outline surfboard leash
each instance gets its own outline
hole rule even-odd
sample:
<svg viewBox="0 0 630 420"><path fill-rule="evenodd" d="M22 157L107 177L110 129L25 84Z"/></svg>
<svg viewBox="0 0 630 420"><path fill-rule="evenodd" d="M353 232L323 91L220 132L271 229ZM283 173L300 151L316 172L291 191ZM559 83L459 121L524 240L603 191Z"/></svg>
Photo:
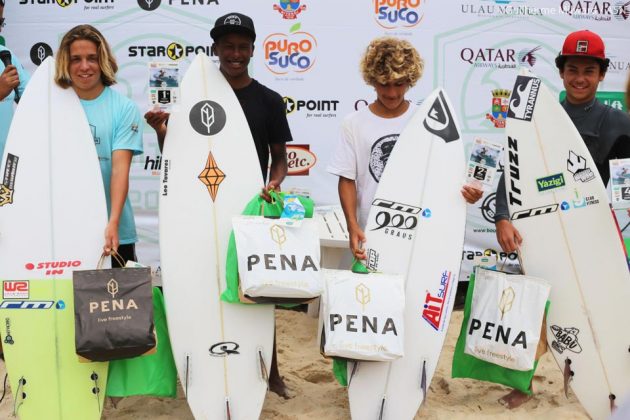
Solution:
<svg viewBox="0 0 630 420"><path fill-rule="evenodd" d="M94 382L94 386L92 389L92 393L96 396L97 408L98 412L101 414L102 410L100 402L100 389L98 385L98 380L99 376L98 375L94 370L90 376L90 379Z"/></svg>
<svg viewBox="0 0 630 420"><path fill-rule="evenodd" d="M3 390L2 395L0 398L0 405L4 399L6 391L7 380L8 378L8 373L5 373L5 376L3 386Z"/></svg>

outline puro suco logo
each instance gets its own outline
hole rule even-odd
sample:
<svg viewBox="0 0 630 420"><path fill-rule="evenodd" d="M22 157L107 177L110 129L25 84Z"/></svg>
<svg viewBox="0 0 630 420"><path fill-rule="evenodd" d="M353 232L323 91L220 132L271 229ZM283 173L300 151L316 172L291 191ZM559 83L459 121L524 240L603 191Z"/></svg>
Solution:
<svg viewBox="0 0 630 420"><path fill-rule="evenodd" d="M289 73L290 72L303 73L309 70L315 64L317 46L317 42L314 36L307 32L300 31L301 25L296 23L291 29L289 34L281 33L274 33L269 35L263 42L265 65L272 73L280 75Z"/></svg>

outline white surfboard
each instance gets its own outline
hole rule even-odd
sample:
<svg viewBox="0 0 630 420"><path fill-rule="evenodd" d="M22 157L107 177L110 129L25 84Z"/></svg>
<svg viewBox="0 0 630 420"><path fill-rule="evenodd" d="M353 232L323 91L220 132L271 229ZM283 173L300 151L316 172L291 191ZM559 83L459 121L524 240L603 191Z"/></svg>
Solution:
<svg viewBox="0 0 630 420"><path fill-rule="evenodd" d="M557 100L537 77L525 70L520 71L513 90L506 129L508 138L505 159L506 190L512 221L523 237L521 253L525 273L545 279L551 284L550 307L547 322L548 343L559 366L572 372L571 387L586 410L595 420L610 417L610 398L616 398L615 403L620 404L630 391L630 313L627 308L630 301L630 276L618 230L610 209L605 189L591 155L572 122Z"/></svg>
<svg viewBox="0 0 630 420"><path fill-rule="evenodd" d="M222 74L206 55L200 54L192 62L181 83L181 110L171 115L163 153L162 176L160 187L160 242L163 284L170 337L179 376L192 412L199 419L254 419L259 417L267 388L267 376L271 361L274 326L274 310L272 305L244 305L221 302L220 295L225 286L225 262L232 217L241 213L245 206L261 189L263 181L252 137L238 100Z"/></svg>
<svg viewBox="0 0 630 420"><path fill-rule="evenodd" d="M391 154L379 184L368 218L366 229L367 266L380 272L406 275L405 342L404 357L393 362L362 362L348 366L350 408L353 419L412 419L422 402L436 368L448 325L458 280L464 236L466 205L460 193L465 169L464 150L452 106L443 90L438 88L423 103L401 134Z"/></svg>
<svg viewBox="0 0 630 420"><path fill-rule="evenodd" d="M16 414L20 419L100 419L107 380L107 363L79 363L75 350L72 271L95 269L103 247L107 213L103 183L92 135L79 99L72 89L62 89L54 83L54 58L48 58L39 67L31 79L13 118L2 162L2 184L0 188L0 279L2 283L2 298L0 305L0 328Z"/></svg>

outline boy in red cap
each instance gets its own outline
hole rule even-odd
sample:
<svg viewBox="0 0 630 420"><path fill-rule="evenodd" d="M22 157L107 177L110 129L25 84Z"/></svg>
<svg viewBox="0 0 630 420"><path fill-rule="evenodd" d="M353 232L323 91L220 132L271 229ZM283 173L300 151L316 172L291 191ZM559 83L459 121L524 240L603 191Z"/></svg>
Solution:
<svg viewBox="0 0 630 420"><path fill-rule="evenodd" d="M600 82L604 80L610 62L605 53L605 46L601 37L595 33L587 30L572 32L566 37L561 51L555 60L566 91L566 98L561 104L576 127L595 162L603 182L607 184L610 176L608 160L613 159L630 158L630 117L621 111L601 103L595 96ZM514 252L522 242L522 237L510 221L503 174L497 187L495 222L497 239L504 252ZM514 389L513 392L498 400L509 408L515 408L532 397Z"/></svg>

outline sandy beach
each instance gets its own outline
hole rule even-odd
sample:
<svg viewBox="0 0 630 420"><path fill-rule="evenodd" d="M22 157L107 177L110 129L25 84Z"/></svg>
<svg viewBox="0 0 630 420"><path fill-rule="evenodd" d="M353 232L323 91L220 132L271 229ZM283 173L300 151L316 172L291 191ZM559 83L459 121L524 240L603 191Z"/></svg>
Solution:
<svg viewBox="0 0 630 420"><path fill-rule="evenodd" d="M447 419L492 418L517 419L534 418L543 419L589 419L575 396L570 393L568 399L564 396L561 373L549 352L541 359L534 381L535 397L517 409L509 411L496 402L508 389L500 385L470 380L451 378L451 365L452 355L461 324L463 311L455 311L451 320L446 343L426 403L416 415L416 419ZM326 420L350 418L346 391L334 379L331 369L331 362L320 355L316 338L317 320L300 311L276 310L280 370L294 397L286 401L271 392L267 394L261 418L273 420L316 419ZM132 397L123 399L115 409L110 401L106 402L103 419L118 419L122 420L143 419L161 420L172 419L194 419L180 390L177 400L147 397ZM0 406L0 419L11 419L13 407L12 397L8 394ZM4 364L0 362L0 378L4 378L5 370Z"/></svg>

